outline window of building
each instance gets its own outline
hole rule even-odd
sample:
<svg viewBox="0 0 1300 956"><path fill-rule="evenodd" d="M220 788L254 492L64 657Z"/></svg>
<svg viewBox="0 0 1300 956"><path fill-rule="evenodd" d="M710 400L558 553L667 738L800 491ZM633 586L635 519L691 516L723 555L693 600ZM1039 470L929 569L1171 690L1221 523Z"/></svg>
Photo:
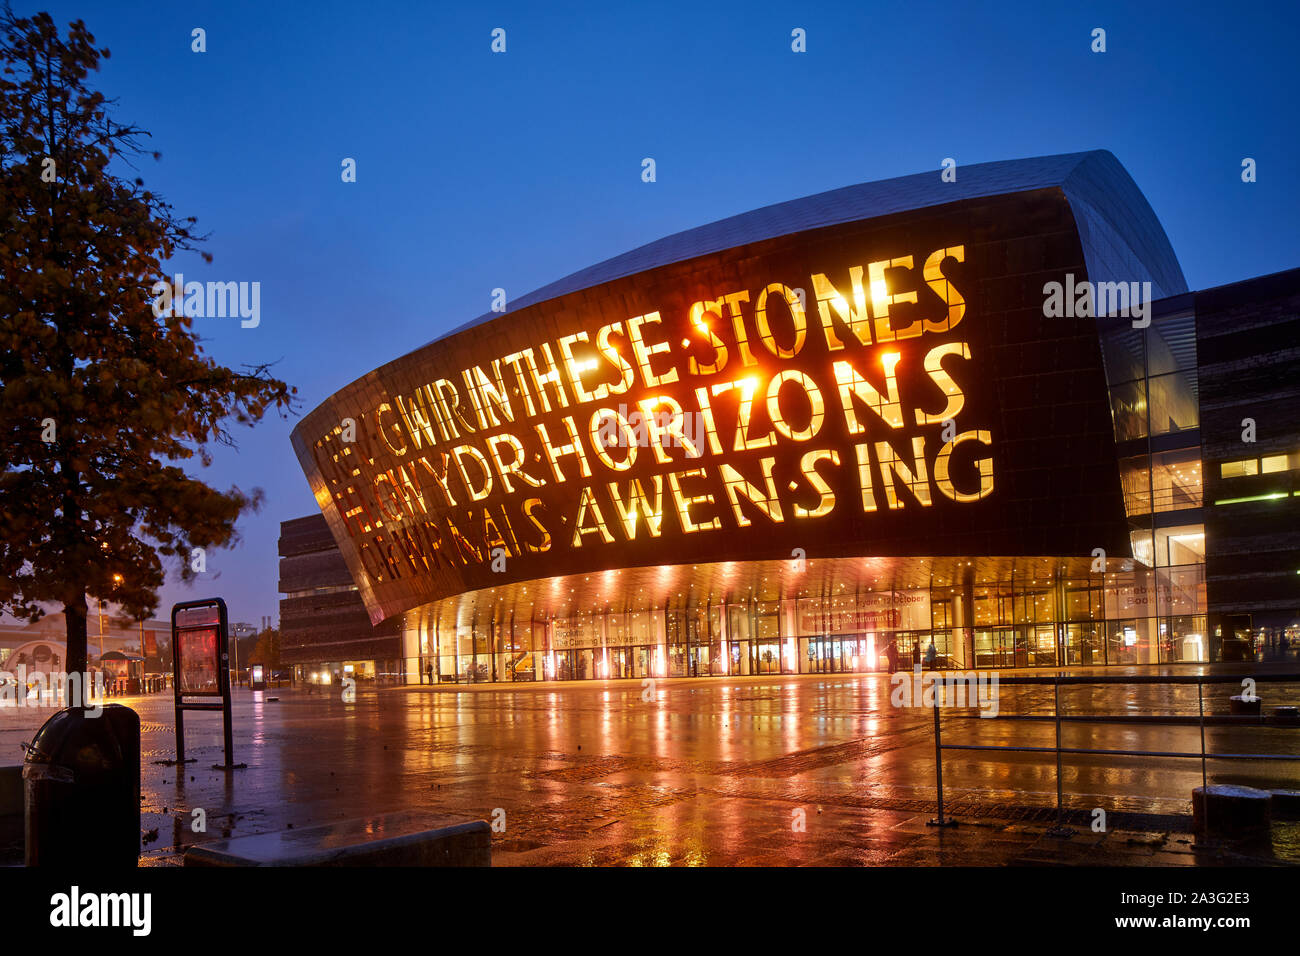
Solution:
<svg viewBox="0 0 1300 956"><path fill-rule="evenodd" d="M1250 459L1231 462L1225 462L1220 465L1220 473L1222 478L1227 478L1259 474L1259 463L1257 459Z"/></svg>

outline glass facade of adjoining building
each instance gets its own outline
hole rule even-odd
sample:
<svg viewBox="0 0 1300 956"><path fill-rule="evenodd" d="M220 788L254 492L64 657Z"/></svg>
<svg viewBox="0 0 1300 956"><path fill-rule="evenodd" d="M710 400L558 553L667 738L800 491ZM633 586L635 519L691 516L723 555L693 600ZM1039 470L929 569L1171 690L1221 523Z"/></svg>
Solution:
<svg viewBox="0 0 1300 956"><path fill-rule="evenodd" d="M948 668L998 668L1176 663L1206 661L1204 565L1192 564L1087 575L1043 571L1041 577L1015 576L948 587L913 586L884 591L838 588L817 597L735 601L633 611L589 610L551 618L504 616L476 622L411 613L402 636L408 680L443 682L496 682L870 672L921 665Z"/></svg>

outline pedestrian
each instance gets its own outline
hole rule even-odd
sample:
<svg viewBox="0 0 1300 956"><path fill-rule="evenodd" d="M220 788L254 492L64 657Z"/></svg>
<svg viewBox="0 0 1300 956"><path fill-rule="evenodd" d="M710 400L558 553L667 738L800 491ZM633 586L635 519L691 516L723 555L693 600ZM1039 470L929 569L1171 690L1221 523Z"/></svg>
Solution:
<svg viewBox="0 0 1300 956"><path fill-rule="evenodd" d="M433 666L431 662L426 665L426 672L428 677L428 681L430 684L434 683L433 674Z"/></svg>
<svg viewBox="0 0 1300 956"><path fill-rule="evenodd" d="M919 667L921 659L921 654L919 642L919 637L914 642L912 650L912 660L914 668Z"/></svg>
<svg viewBox="0 0 1300 956"><path fill-rule="evenodd" d="M932 670L934 669L937 657L937 649L932 638L931 638L926 651L926 659L927 669Z"/></svg>
<svg viewBox="0 0 1300 956"><path fill-rule="evenodd" d="M898 657L898 649L895 640L891 639L887 644L886 651L889 673L893 674L897 671Z"/></svg>

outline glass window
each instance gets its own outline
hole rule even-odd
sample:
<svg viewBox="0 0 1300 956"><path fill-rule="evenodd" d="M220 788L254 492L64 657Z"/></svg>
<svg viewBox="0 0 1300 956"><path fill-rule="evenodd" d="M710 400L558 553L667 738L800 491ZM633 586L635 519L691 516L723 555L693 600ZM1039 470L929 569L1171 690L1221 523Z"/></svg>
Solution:
<svg viewBox="0 0 1300 956"><path fill-rule="evenodd" d="M1166 375L1154 376L1150 379L1149 396L1152 435L1172 433L1197 427L1199 423L1199 411L1195 398L1181 372Z"/></svg>
<svg viewBox="0 0 1300 956"><path fill-rule="evenodd" d="M1137 381L1113 386L1110 390L1115 437L1117 441L1122 441L1139 438L1146 436L1146 397L1145 382Z"/></svg>
<svg viewBox="0 0 1300 956"><path fill-rule="evenodd" d="M1258 460L1253 459L1230 462L1225 462L1220 465L1220 473L1222 478L1226 478L1258 474Z"/></svg>
<svg viewBox="0 0 1300 956"><path fill-rule="evenodd" d="M1261 461L1261 473L1266 474L1280 472L1288 470L1288 456L1284 455L1278 455L1265 457Z"/></svg>
<svg viewBox="0 0 1300 956"><path fill-rule="evenodd" d="M1202 482L1200 452L1199 447L1160 453L1153 456L1152 480L1156 512L1162 512L1202 506Z"/></svg>
<svg viewBox="0 0 1300 956"><path fill-rule="evenodd" d="M1159 566L1172 566L1196 564L1204 561L1204 526L1196 525L1161 529L1156 531L1156 553Z"/></svg>
<svg viewBox="0 0 1300 956"><path fill-rule="evenodd" d="M1120 460L1120 477L1126 513L1129 518L1151 513L1151 503L1150 472L1147 466L1148 460L1146 456L1136 456Z"/></svg>

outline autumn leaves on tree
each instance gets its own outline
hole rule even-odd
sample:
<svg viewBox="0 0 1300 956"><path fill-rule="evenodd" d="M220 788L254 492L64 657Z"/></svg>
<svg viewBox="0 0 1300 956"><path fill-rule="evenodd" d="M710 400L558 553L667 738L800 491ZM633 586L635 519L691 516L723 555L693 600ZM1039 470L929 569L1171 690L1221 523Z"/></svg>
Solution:
<svg viewBox="0 0 1300 956"><path fill-rule="evenodd" d="M196 574L196 554L233 543L239 514L259 506L262 491L216 490L185 471L192 458L208 465L212 443L232 444L231 422L252 425L271 409L286 415L294 406L296 390L271 376L265 364L232 371L204 354L189 317L154 309L151 287L166 276L165 263L202 242L193 217L181 218L134 173L134 162L148 156L145 131L113 120L110 102L87 81L109 55L78 20L62 35L48 14L19 18L6 6L0 13L0 373L0 608L33 621L50 605L63 606L67 623L67 673L86 670L86 595L119 604L122 618L139 620L154 612L169 563L187 580Z"/></svg>

